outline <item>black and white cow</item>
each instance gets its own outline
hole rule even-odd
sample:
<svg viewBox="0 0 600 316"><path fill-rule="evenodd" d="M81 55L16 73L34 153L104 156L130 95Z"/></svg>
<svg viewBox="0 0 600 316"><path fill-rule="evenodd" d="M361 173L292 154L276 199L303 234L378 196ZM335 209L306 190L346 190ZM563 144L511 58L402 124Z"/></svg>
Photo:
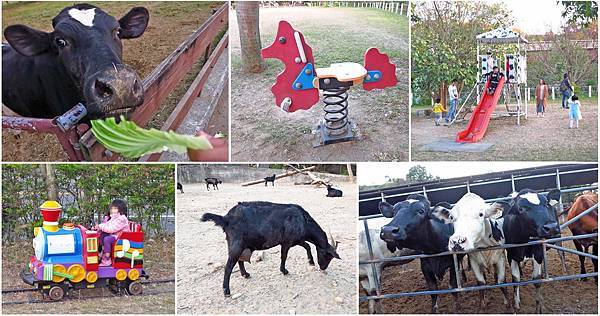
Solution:
<svg viewBox="0 0 600 316"><path fill-rule="evenodd" d="M399 248L409 248L427 254L435 254L447 251L449 237L455 232L452 225L445 223L433 215L429 200L423 195L414 194L409 196L407 200L392 205L386 202L380 202L379 209L385 217L392 218L391 222L382 227L380 237L390 245L394 245ZM421 269L429 289L434 290L438 289L438 284L443 278L447 270L452 269L450 275L450 286L454 289L457 285L456 276L453 269L455 265L451 255L426 258L421 258ZM431 313L438 313L437 295L431 295L432 302ZM458 294L453 292L454 302L454 312L458 312ZM440 203L436 206L443 205L448 208L449 203ZM458 255L461 259L465 255Z"/></svg>
<svg viewBox="0 0 600 316"><path fill-rule="evenodd" d="M462 197L452 209L437 207L433 214L454 225L455 233L450 237L448 247L452 251L467 251L477 248L490 247L504 243L513 244L527 243L533 238L547 238L555 236L560 231L554 206L560 198L560 191L556 189L551 191L546 195L539 194L529 188L513 194L511 202L496 202L490 205L486 204L482 198L474 194L469 193ZM520 281L521 268L520 263L528 259L533 259L533 279L540 278L543 258L543 247L539 245L506 249L511 268L513 282ZM504 252L500 250L469 253L470 262L479 284L485 284L484 274L485 269L494 265L498 284L504 282ZM541 294L541 284L536 284L536 312L541 313L543 306ZM516 309L520 308L519 286L515 286L514 305ZM502 286L505 304L508 310L512 310L508 297L508 291ZM480 290L480 307L485 308L484 292Z"/></svg>
<svg viewBox="0 0 600 316"><path fill-rule="evenodd" d="M394 251L390 251L386 242L379 237L381 232L381 227L387 224L390 220L384 217L382 218L375 218L367 220L369 235L372 249L373 259L379 259L417 254L417 251L405 248L403 249L397 249L394 245L390 246ZM375 273L371 264L365 264L359 265L359 277L360 285L368 295L377 295L376 278L381 285L382 272L386 267L405 264L415 260L413 259L375 263ZM366 234L363 223L361 221L359 232L359 260L364 261L372 259L368 247ZM384 313L383 307L380 300L369 300L369 314L380 314Z"/></svg>
<svg viewBox="0 0 600 316"><path fill-rule="evenodd" d="M11 110L22 116L41 118L51 118L63 114L78 103L82 103L87 107L88 119L104 117L126 112L143 103L144 93L141 80L134 70L122 62L122 39L137 38L143 34L149 21L149 12L144 7L135 7L119 20L116 19L95 6L87 4L77 4L65 8L52 20L53 32L45 32L22 25L10 25L3 31L8 44L2 44L2 102Z"/></svg>
<svg viewBox="0 0 600 316"><path fill-rule="evenodd" d="M550 238L560 234L560 228L558 222L555 206L559 201L561 193L559 189L553 189L546 196L529 189L524 189L514 195L513 199L509 202L494 202L494 207L502 208L504 221L502 226L506 244L517 244L529 242L531 239ZM510 263L513 282L519 282L521 278L521 263L528 260L533 260L533 279L541 278L544 252L542 245L511 248L507 248L507 256ZM543 307L543 302L540 283L535 284L536 292L536 313L542 313ZM519 287L515 285L515 308L520 310L520 302Z"/></svg>
<svg viewBox="0 0 600 316"><path fill-rule="evenodd" d="M485 248L500 245L505 241L502 229L504 219L500 217L503 209L494 204L491 205L485 202L483 198L473 193L466 193L451 209L441 206L434 208L433 214L444 221L454 226L454 234L449 238L448 247L449 251L468 251L478 248ZM470 264L479 286L486 283L485 276L485 271L493 271L498 284L505 282L505 271L506 257L504 249L473 252L468 254ZM500 287L504 297L504 304L509 312L513 311L510 297L506 287ZM485 290L480 290L480 309L482 310L486 308Z"/></svg>

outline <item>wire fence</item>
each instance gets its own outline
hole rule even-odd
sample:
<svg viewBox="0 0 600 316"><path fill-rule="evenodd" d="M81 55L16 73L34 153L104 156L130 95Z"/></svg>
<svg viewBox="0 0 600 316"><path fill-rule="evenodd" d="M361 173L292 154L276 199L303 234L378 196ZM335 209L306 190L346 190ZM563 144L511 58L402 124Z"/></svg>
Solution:
<svg viewBox="0 0 600 316"><path fill-rule="evenodd" d="M369 260L359 260L359 265L367 265L371 267L376 289L376 295L360 296L358 301L362 302L372 300L389 299L412 296L466 292L514 286L520 286L570 280L589 277L598 277L598 272L556 276L550 276L547 269L547 263L546 250L549 248L557 250L561 256L561 261L563 265L563 270L566 274L566 267L564 263L564 252L583 256L598 260L597 255L588 254L575 250L559 246L564 241L598 237L598 232L594 233L575 236L568 236L542 240L536 240L521 244L505 244L487 248L475 249L470 251L452 252L448 251L430 255L421 254L375 259L368 223L369 219L382 217L381 213L376 215L358 216L363 223L369 256ZM543 277L539 279L516 282L507 282L499 284L488 284L475 286L463 287L459 273L458 255L493 250L528 246L543 245ZM457 282L457 288L383 294L381 289L380 278L377 272L376 264L393 262L405 260L437 257L453 255L454 265L454 271ZM511 181L514 191L515 185L515 180L542 178L553 174L541 174L525 177L512 177L508 179L485 181L474 184L469 183L428 190L433 191L450 190L465 187L469 193L472 186ZM598 184L582 184L576 187L560 190L562 194L571 193L598 189ZM598 203L591 207L572 219L560 225L561 231L591 212L598 209ZM389 198L414 194L422 194L427 196L427 191L424 186L422 191L408 192L387 196L382 192L380 198L370 198L367 200L380 199L384 201ZM560 175L566 173L556 170L556 188L561 189L560 180ZM498 198L486 199L488 203L512 199L512 197L502 197ZM559 212L562 216L564 222L564 210L562 196L558 204ZM568 173L581 172L589 170L575 170ZM367 198L359 201L366 201Z"/></svg>

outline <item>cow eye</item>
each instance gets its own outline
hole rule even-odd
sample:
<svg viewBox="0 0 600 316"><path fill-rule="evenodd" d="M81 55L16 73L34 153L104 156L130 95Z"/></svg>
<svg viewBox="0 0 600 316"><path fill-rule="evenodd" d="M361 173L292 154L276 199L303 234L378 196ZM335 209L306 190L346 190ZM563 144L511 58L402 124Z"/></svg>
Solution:
<svg viewBox="0 0 600 316"><path fill-rule="evenodd" d="M66 47L67 46L67 42L63 39L59 38L56 38L55 41L57 45L58 46L62 48Z"/></svg>
<svg viewBox="0 0 600 316"><path fill-rule="evenodd" d="M114 33L116 38L120 38L121 33L121 29L120 27L116 29L115 29Z"/></svg>
<svg viewBox="0 0 600 316"><path fill-rule="evenodd" d="M423 209L419 209L418 213L421 214L425 213L424 212L424 210Z"/></svg>
<svg viewBox="0 0 600 316"><path fill-rule="evenodd" d="M484 214L480 212L479 215L481 217L483 217Z"/></svg>

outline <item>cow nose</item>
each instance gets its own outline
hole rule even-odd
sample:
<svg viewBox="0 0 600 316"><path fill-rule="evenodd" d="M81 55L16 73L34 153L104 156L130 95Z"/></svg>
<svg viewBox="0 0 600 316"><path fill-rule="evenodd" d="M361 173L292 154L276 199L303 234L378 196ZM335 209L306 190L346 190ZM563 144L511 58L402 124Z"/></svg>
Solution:
<svg viewBox="0 0 600 316"><path fill-rule="evenodd" d="M544 237L547 237L552 236L558 233L558 229L556 224L546 224L542 226L542 232L544 233Z"/></svg>
<svg viewBox="0 0 600 316"><path fill-rule="evenodd" d="M395 236L399 233L399 229L398 227L390 226L383 226L380 235L381 240L382 239L394 239Z"/></svg>
<svg viewBox="0 0 600 316"><path fill-rule="evenodd" d="M144 91L141 79L133 69L126 65L120 64L111 64L111 65L96 73L86 80L84 97L88 107L88 113L94 116L102 117L116 110L136 107L142 103L144 99Z"/></svg>
<svg viewBox="0 0 600 316"><path fill-rule="evenodd" d="M109 82L104 78L98 78L95 80L94 87L94 91L96 96L101 99L108 100L114 95L113 89Z"/></svg>

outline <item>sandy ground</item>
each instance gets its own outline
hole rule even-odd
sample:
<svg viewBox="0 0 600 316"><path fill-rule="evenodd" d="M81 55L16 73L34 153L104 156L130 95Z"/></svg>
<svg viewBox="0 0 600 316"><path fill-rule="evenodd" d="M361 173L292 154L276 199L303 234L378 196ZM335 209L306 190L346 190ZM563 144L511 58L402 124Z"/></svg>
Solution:
<svg viewBox="0 0 600 316"><path fill-rule="evenodd" d="M425 151L421 149L423 145L442 140L454 140L458 132L466 128L467 123L454 124L450 127L440 126L435 126L433 118L417 117L413 114L411 118L412 160L419 161L460 160L499 160L540 161L598 161L598 106L591 101L582 100L582 119L579 129L568 129L568 112L555 103L550 103L544 117L536 117L534 104L529 105L529 118L518 127L515 117L492 118L482 142L493 143L492 147L483 152L478 153ZM504 106L498 105L497 112L504 111Z"/></svg>
<svg viewBox="0 0 600 316"><path fill-rule="evenodd" d="M110 14L119 18L134 6L139 5L146 7L150 13L150 22L145 32L139 39L123 40L123 61L133 67L138 73L141 78L145 77L185 39L205 21L212 14L212 10L221 6L224 2L200 2L196 3L188 2L157 2L148 3L116 2L92 2ZM56 136L48 134L35 134L27 132L23 132L16 136L12 133L3 131L2 144L2 161L65 161L69 159L63 151ZM62 8L73 4L68 2L37 2L3 9L3 28L12 24L25 24L29 26L48 31L52 29L51 20ZM187 88L184 81L189 85L194 78L195 74L183 80L169 97L161 106L148 126L160 128L166 120ZM201 68L197 67L196 72Z"/></svg>
<svg viewBox="0 0 600 316"><path fill-rule="evenodd" d="M565 281L542 284L542 291L544 302L544 313L553 314L598 314L598 287L591 278L587 281ZM382 278L382 290L383 294L406 292L425 291L427 287L421 271L419 262L416 260L408 264L389 268L384 270ZM488 304L487 309L483 311L479 310L479 292L467 292L459 295L460 309L458 313L470 314L487 313L507 313L502 300L502 293L498 288L487 292L486 297ZM430 312L431 302L429 295L412 297L382 300L385 313L408 314L421 314ZM535 313L535 289L533 284L520 288L521 304L521 309L520 313L531 314ZM558 253L552 249L548 254L548 263L550 276L564 275ZM440 314L454 313L453 299L451 295L441 295L438 299ZM576 255L565 253L568 274L579 274L579 261ZM532 264L530 263L523 269L522 280L530 280L532 273ZM472 272L468 270L466 286L476 286L476 279ZM360 313L368 313L368 302L360 302ZM449 276L447 272L444 279L440 284L440 288L448 288ZM591 260L586 259L586 267L588 272L594 272ZM507 280L511 281L510 270L507 265L506 270ZM574 249L573 242L567 242L562 245ZM486 280L493 280L493 275L488 273ZM570 235L567 229L562 235ZM511 287L509 293L512 298L513 292ZM362 289L360 295L364 296Z"/></svg>
<svg viewBox="0 0 600 316"><path fill-rule="evenodd" d="M280 61L268 60L269 69L261 74L248 74L241 71L239 34L235 11L230 14L231 31L232 81L231 105L232 109L232 161L375 161L408 160L408 32L401 34L401 23L409 23L404 19L382 11L361 9L340 8L280 7L276 8L261 8L260 13L261 40L264 47L272 42L280 19L288 21L297 29L302 31L313 50L316 67L329 66L329 62L358 62L362 64L363 54L369 46L378 47L384 52L392 52L396 55L390 59L398 67L396 72L399 83L396 87L379 90L366 91L360 86L349 89L349 117L357 123L362 140L312 148L317 136L312 134L324 114L321 101L308 111L297 111L293 113L284 113L276 106L270 89L282 67Z"/></svg>
<svg viewBox="0 0 600 316"><path fill-rule="evenodd" d="M177 299L178 313L190 314L217 313L239 314L246 313L342 313L347 314L356 313L356 185L351 183L337 183L345 196L341 198L325 198L326 189L309 186L278 183L273 187L265 187L261 184L244 188L238 184L224 183L218 191L207 191L204 184L186 184L184 194L178 193L177 200ZM224 298L222 289L223 267L227 258L227 247L223 231L211 223L201 223L199 218L205 211L223 215L239 201L253 201L257 200L298 204L307 210L326 232L331 232L339 242L338 252L342 260L333 260L325 273L318 271L307 263L306 251L300 247L290 249L285 267L291 272L285 276L279 271L280 257L280 248L276 247L265 251L265 260L245 265L251 275L251 279L243 279L236 265L233 271L230 284L232 297L241 294L238 298ZM311 245L316 261L316 249Z"/></svg>

